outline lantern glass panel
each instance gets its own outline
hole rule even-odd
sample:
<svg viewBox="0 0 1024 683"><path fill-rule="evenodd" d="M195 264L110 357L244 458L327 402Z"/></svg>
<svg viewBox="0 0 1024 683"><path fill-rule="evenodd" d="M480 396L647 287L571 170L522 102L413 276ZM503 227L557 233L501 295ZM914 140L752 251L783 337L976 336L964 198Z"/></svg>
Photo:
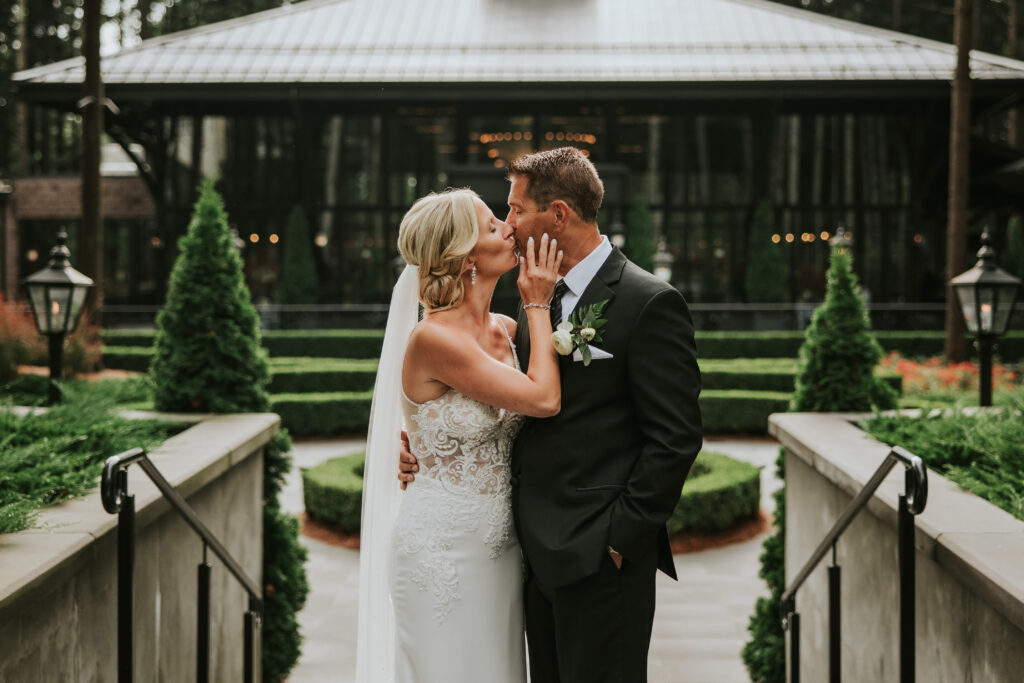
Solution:
<svg viewBox="0 0 1024 683"><path fill-rule="evenodd" d="M991 286L976 285L976 292L978 323L978 332L984 334L991 334L993 330L993 324L996 312L997 304L996 288Z"/></svg>
<svg viewBox="0 0 1024 683"><path fill-rule="evenodd" d="M968 331L973 334L978 334L978 317L977 313L978 307L975 297L975 288L972 286L959 286L955 287Z"/></svg>
<svg viewBox="0 0 1024 683"><path fill-rule="evenodd" d="M69 320L72 296L72 287L56 286L51 285L47 289L46 312L48 319L48 333L66 333Z"/></svg>
<svg viewBox="0 0 1024 683"><path fill-rule="evenodd" d="M69 310L70 314L67 331L69 334L74 331L77 325L89 288L84 286L78 285L73 288L73 292Z"/></svg>
<svg viewBox="0 0 1024 683"><path fill-rule="evenodd" d="M998 335L1005 334L1007 329L1017 293L1018 285L1013 283L998 285L995 289L996 299L997 303L993 323L993 332Z"/></svg>
<svg viewBox="0 0 1024 683"><path fill-rule="evenodd" d="M48 334L47 326L48 320L45 314L46 308L46 291L47 287L43 285L30 285L28 288L30 306L34 317L37 329L42 334Z"/></svg>

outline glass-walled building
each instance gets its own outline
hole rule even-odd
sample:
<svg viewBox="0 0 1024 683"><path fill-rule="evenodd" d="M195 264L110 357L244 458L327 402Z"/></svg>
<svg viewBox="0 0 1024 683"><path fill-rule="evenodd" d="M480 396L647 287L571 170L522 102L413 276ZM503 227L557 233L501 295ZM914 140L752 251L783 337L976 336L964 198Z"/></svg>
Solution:
<svg viewBox="0 0 1024 683"><path fill-rule="evenodd" d="M762 2L640 0L632 5L607 0L538 4L485 0L415 3L404 0L312 0L144 43L105 61L107 92L123 112L107 124L118 140L142 144L156 209L149 225L108 225L107 244L131 243L108 254L132 282L107 302L158 303L201 177L216 176L244 254L249 284L257 301L276 301L288 215L297 204L308 216L322 304L385 303L395 276L396 236L401 215L419 195L466 182L481 191L497 214L504 215L503 169L519 155L569 144L585 151L609 182L601 226L626 225L626 254L641 203L673 259L672 280L695 304L760 303L747 275L754 258L783 261L785 302L818 301L823 293L828 240L839 230L852 236L856 268L871 302L938 302L944 298L949 85L956 53L948 46ZM997 218L1021 210L1016 178L1004 171L1021 155L1003 144L981 144L972 160L974 216ZM998 104L1024 87L1024 63L975 52L973 63L979 142L1005 112ZM18 75L21 95L43 106L67 106L82 71L79 63L65 63ZM20 247L47 241L23 224ZM767 207L772 221L753 221L757 207Z"/></svg>

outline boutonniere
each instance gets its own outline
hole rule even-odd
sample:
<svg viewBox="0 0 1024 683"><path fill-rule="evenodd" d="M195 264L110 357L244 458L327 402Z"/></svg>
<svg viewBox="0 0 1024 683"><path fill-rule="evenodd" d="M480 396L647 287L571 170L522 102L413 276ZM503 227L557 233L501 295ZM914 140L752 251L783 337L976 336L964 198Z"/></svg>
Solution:
<svg viewBox="0 0 1024 683"><path fill-rule="evenodd" d="M561 355L570 355L578 348L582 355L584 366L588 366L592 359L590 343L602 341L602 329L608 321L600 316L610 300L606 300L576 309L570 316L568 321L559 323L552 335L552 342L557 352Z"/></svg>

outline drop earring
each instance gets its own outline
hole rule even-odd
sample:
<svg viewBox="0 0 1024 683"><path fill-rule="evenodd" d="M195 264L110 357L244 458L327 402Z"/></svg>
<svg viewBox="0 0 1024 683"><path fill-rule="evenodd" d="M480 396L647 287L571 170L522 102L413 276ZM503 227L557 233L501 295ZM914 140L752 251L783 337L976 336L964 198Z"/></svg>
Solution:
<svg viewBox="0 0 1024 683"><path fill-rule="evenodd" d="M477 274L477 270L475 264L472 266L471 275L471 285L475 285L476 284Z"/></svg>

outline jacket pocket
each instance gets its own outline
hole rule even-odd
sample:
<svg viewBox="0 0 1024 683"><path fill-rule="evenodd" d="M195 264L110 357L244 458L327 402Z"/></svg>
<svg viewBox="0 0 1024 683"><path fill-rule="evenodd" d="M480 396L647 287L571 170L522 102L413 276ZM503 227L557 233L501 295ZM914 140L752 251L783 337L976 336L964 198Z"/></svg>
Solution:
<svg viewBox="0 0 1024 683"><path fill-rule="evenodd" d="M575 491L580 492L605 491L620 491L625 489L627 485L611 484L601 485L585 487L577 487Z"/></svg>

